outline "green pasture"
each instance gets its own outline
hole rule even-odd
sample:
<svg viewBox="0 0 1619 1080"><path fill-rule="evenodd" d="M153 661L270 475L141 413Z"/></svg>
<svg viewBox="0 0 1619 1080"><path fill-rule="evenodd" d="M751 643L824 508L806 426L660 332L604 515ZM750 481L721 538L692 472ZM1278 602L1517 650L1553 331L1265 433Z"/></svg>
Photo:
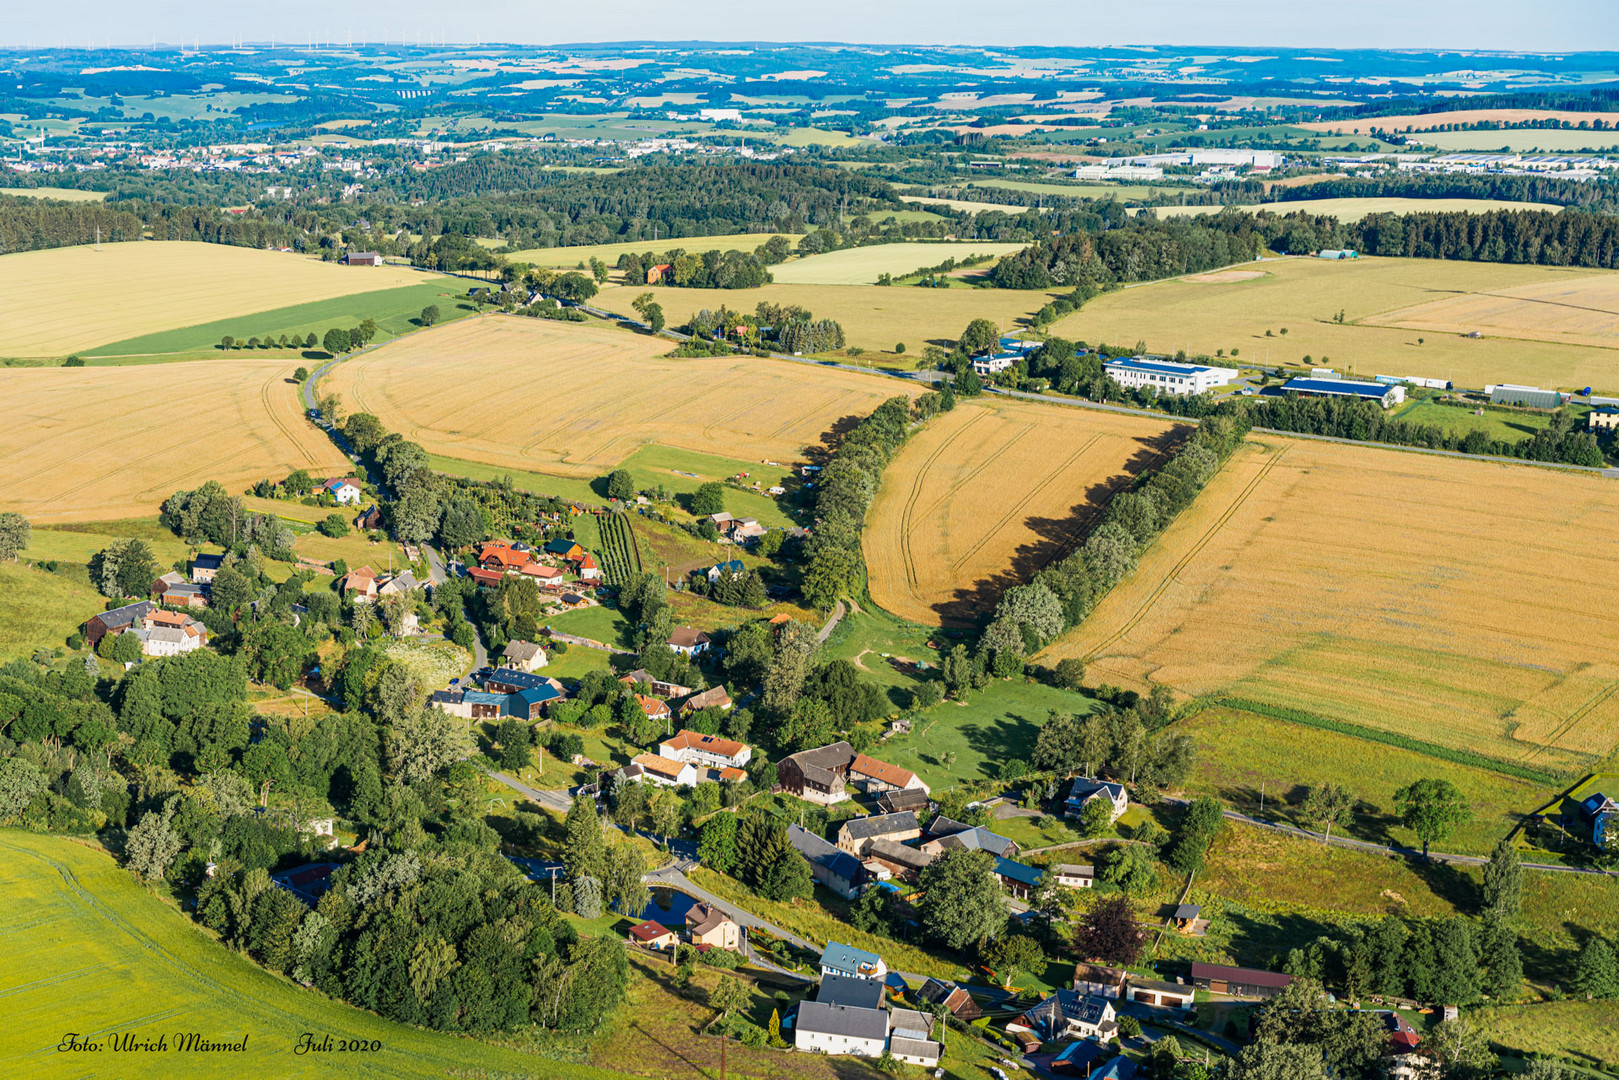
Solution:
<svg viewBox="0 0 1619 1080"><path fill-rule="evenodd" d="M453 1075L607 1078L621 1074L524 1054L468 1038L398 1025L272 975L226 948L118 866L100 849L62 837L7 831L0 834L0 989L7 1002L7 1022L0 1034L0 1074L41 1078L100 1076L161 1076L168 1080L217 1077L225 1073L293 1078L437 1078ZM144 1059L56 1051L65 1034L74 1031L99 1041L127 1033L143 1039L179 1032L197 1032L213 1041L246 1043L240 1053L160 1053ZM304 1032L380 1042L377 1052L297 1055L293 1049Z"/></svg>
<svg viewBox="0 0 1619 1080"><path fill-rule="evenodd" d="M36 648L62 646L85 620L106 609L106 599L81 581L35 568L22 563L0 563L0 660L29 656Z"/></svg>
<svg viewBox="0 0 1619 1080"><path fill-rule="evenodd" d="M669 237L651 240L539 249L528 249L503 253L509 261L556 269L566 269L588 266L590 258L597 258L614 267L622 254L659 254L676 249L688 252L704 252L712 250L752 252L776 235L783 235L796 244L803 234L773 233L747 233L734 235Z"/></svg>
<svg viewBox="0 0 1619 1080"><path fill-rule="evenodd" d="M25 198L50 199L73 202L104 201L108 196L108 192L92 191L73 188L47 187L26 188L12 187L0 187L0 196L8 196Z"/></svg>
<svg viewBox="0 0 1619 1080"><path fill-rule="evenodd" d="M1396 418L1414 423L1429 424L1464 435L1478 429L1493 440L1516 442L1550 426L1551 414L1525 411L1505 412L1484 408L1481 415L1474 414L1478 406L1446 405L1428 398L1410 400L1393 414Z"/></svg>
<svg viewBox="0 0 1619 1080"><path fill-rule="evenodd" d="M22 553L22 557L33 562L52 560L79 563L87 563L93 555L128 534L101 532L91 532L43 527L34 527L29 545ZM167 570L170 564L185 559L192 548L184 542L170 534L159 539L141 537L150 549L161 570Z"/></svg>
<svg viewBox="0 0 1619 1080"><path fill-rule="evenodd" d="M423 283L311 302L142 336L84 351L90 364L112 364L175 359L183 357L227 355L218 347L224 334L239 339L316 334L317 338L333 327L351 328L368 316L378 324L379 333L372 343L380 343L418 328L420 313L426 306L437 306L445 322L473 313L472 304L454 299L465 292L465 281L437 275L424 275ZM285 357L293 367L303 361L304 349L259 349L260 354ZM365 273L364 268L354 268L355 273ZM233 350L232 357L246 350Z"/></svg>

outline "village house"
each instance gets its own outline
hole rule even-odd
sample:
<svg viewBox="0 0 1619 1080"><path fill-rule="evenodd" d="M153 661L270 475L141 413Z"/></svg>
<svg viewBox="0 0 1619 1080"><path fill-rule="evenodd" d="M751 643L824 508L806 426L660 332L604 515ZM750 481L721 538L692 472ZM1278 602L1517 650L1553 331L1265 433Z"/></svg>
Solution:
<svg viewBox="0 0 1619 1080"><path fill-rule="evenodd" d="M155 657L176 656L192 652L206 645L208 640L208 632L203 624L183 613L154 610L146 615L141 626L132 627L123 631L135 635L140 642L143 655Z"/></svg>
<svg viewBox="0 0 1619 1080"><path fill-rule="evenodd" d="M904 811L922 811L932 804L928 793L919 789L908 789L906 790L890 790L880 793L875 800L879 810L885 813Z"/></svg>
<svg viewBox="0 0 1619 1080"><path fill-rule="evenodd" d="M161 604L173 607L207 607L207 601L204 586L184 580L179 574L171 572L163 575L154 581L150 595Z"/></svg>
<svg viewBox="0 0 1619 1080"><path fill-rule="evenodd" d="M1583 816L1591 823L1593 844L1599 849L1606 848L1612 836L1611 830L1615 820L1619 815L1619 804L1600 791L1589 796L1581 802L1580 809Z"/></svg>
<svg viewBox="0 0 1619 1080"><path fill-rule="evenodd" d="M522 690L550 686L560 691L563 685L557 680L539 674L504 667L495 669L483 678L485 690L500 693L514 693Z"/></svg>
<svg viewBox="0 0 1619 1080"><path fill-rule="evenodd" d="M324 482L318 490L322 493L331 495L338 505L357 505L363 497L363 491L358 480L353 478L332 478Z"/></svg>
<svg viewBox="0 0 1619 1080"><path fill-rule="evenodd" d="M466 575L480 588L496 588L501 584L504 575L502 571L490 570L478 567L467 568Z"/></svg>
<svg viewBox="0 0 1619 1080"><path fill-rule="evenodd" d="M1043 874L1042 870L1002 857L996 856L992 871L1008 894L1017 899L1028 900L1038 886Z"/></svg>
<svg viewBox="0 0 1619 1080"><path fill-rule="evenodd" d="M624 685L640 687L643 692L662 698L672 698L693 694L692 688L677 684L656 679L643 669L636 669L622 676L619 681Z"/></svg>
<svg viewBox="0 0 1619 1080"><path fill-rule="evenodd" d="M1048 872L1053 875L1054 880L1057 885L1068 888L1090 888L1094 886L1095 876L1093 864L1059 864L1050 867Z"/></svg>
<svg viewBox="0 0 1619 1080"><path fill-rule="evenodd" d="M571 539L559 538L547 542L543 547L543 551L564 561L576 561L585 554L584 549Z"/></svg>
<svg viewBox="0 0 1619 1080"><path fill-rule="evenodd" d="M678 942L677 934L655 921L649 920L629 928L630 940L644 948L660 950L674 950Z"/></svg>
<svg viewBox="0 0 1619 1080"><path fill-rule="evenodd" d="M940 1045L931 1040L932 1017L912 1010L886 1007L880 984L830 974L823 977L814 1000L801 1003L794 1024L795 1048L802 1051L879 1058L886 1053L895 1060L926 1066L936 1065L942 1053Z"/></svg>
<svg viewBox="0 0 1619 1080"><path fill-rule="evenodd" d="M344 254L341 261L343 265L352 266L366 266L379 267L384 265L384 259L382 255L376 252L352 252Z"/></svg>
<svg viewBox="0 0 1619 1080"><path fill-rule="evenodd" d="M503 573L520 570L534 560L532 553L518 549L507 543L491 541L480 545L477 556L478 567L484 569Z"/></svg>
<svg viewBox="0 0 1619 1080"><path fill-rule="evenodd" d="M504 714L521 720L536 721L542 719L546 711L552 704L565 700L565 692L555 685L549 684L541 686L522 689L505 695Z"/></svg>
<svg viewBox="0 0 1619 1080"><path fill-rule="evenodd" d="M730 534L732 541L739 543L754 539L764 535L768 530L755 519L746 518L734 520Z"/></svg>
<svg viewBox="0 0 1619 1080"><path fill-rule="evenodd" d="M1077 963L1075 969L1071 988L1078 993L1115 999L1124 997L1128 973L1121 969L1083 963Z"/></svg>
<svg viewBox="0 0 1619 1080"><path fill-rule="evenodd" d="M960 848L968 850L983 850L1004 858L1015 858L1021 850L1014 841L994 833L985 827L959 829L941 836L932 836L921 845L922 850L935 854L941 854L945 851Z"/></svg>
<svg viewBox="0 0 1619 1080"><path fill-rule="evenodd" d="M656 720L670 721L672 713L668 703L657 698L636 694L637 702L649 719Z"/></svg>
<svg viewBox="0 0 1619 1080"><path fill-rule="evenodd" d="M379 598L394 595L407 596L423 587L420 581L414 577L413 573L407 570L395 576L378 579L376 594Z"/></svg>
<svg viewBox="0 0 1619 1080"><path fill-rule="evenodd" d="M741 943L741 927L720 908L700 902L689 909L686 916L687 936L690 943L700 949L707 947L738 951Z"/></svg>
<svg viewBox="0 0 1619 1080"><path fill-rule="evenodd" d="M1085 805L1096 799L1104 799L1112 804L1112 820L1116 821L1128 808L1128 797L1125 788L1121 784L1080 777L1075 779L1065 803L1064 815L1077 819L1083 814Z"/></svg>
<svg viewBox="0 0 1619 1080"><path fill-rule="evenodd" d="M96 648L102 638L108 633L116 633L135 625L154 609L155 605L149 601L140 601L92 616L84 625L85 637L92 650Z"/></svg>
<svg viewBox="0 0 1619 1080"><path fill-rule="evenodd" d="M1081 994L1072 990L1060 989L1006 1025L1006 1031L1023 1030L1039 1035L1044 1043L1070 1039L1093 1039L1104 1043L1117 1034L1118 1026L1112 1000L1101 996Z"/></svg>
<svg viewBox="0 0 1619 1080"><path fill-rule="evenodd" d="M849 797L847 785L852 783L859 789L876 796L885 791L917 790L927 795L931 791L914 773L855 752L849 743L840 741L830 745L789 755L778 764L778 782L783 789L801 798L825 805L841 801Z"/></svg>
<svg viewBox="0 0 1619 1080"><path fill-rule="evenodd" d="M837 832L837 846L842 850L856 856L863 856L871 840L882 839L898 842L919 838L921 834L921 828L914 813L910 811L892 814L858 817L850 819L841 824Z"/></svg>
<svg viewBox="0 0 1619 1080"><path fill-rule="evenodd" d="M915 881L922 870L938 857L932 854L887 838L878 838L868 842L865 848L865 860L863 866L869 876L882 881L894 876L906 881Z"/></svg>
<svg viewBox="0 0 1619 1080"><path fill-rule="evenodd" d="M675 736L662 742L659 747L660 756L673 760L714 768L745 768L752 757L752 749L745 744L716 736L683 729Z"/></svg>
<svg viewBox="0 0 1619 1080"><path fill-rule="evenodd" d="M661 786L676 787L694 787L699 781L699 770L690 763L675 761L650 753L642 753L632 759L631 765L639 768L639 772L631 773L626 766L622 777L627 780L646 780Z"/></svg>
<svg viewBox="0 0 1619 1080"><path fill-rule="evenodd" d="M547 665L548 659L545 651L540 645L519 640L515 640L508 643L502 654L507 669L531 673Z"/></svg>
<svg viewBox="0 0 1619 1080"><path fill-rule="evenodd" d="M565 574L560 568L535 561L531 561L518 568L521 574L534 578L539 586L543 588L553 588L561 586L565 580Z"/></svg>
<svg viewBox="0 0 1619 1080"><path fill-rule="evenodd" d="M378 575L368 565L351 570L339 580L338 585L343 594L355 602L373 603L378 596Z"/></svg>
<svg viewBox="0 0 1619 1080"><path fill-rule="evenodd" d="M210 584L218 571L224 564L225 556L220 554L198 554L191 562L189 570L191 582L199 585Z"/></svg>
<svg viewBox="0 0 1619 1080"><path fill-rule="evenodd" d="M942 1006L953 1016L965 1023L970 1023L983 1015L982 1011L969 993L954 982L928 978L916 992L916 997L919 1002L928 1006Z"/></svg>
<svg viewBox="0 0 1619 1080"><path fill-rule="evenodd" d="M686 718L705 709L712 708L728 711L733 707L733 703L725 687L721 685L692 695L680 704L680 717Z"/></svg>
<svg viewBox="0 0 1619 1080"><path fill-rule="evenodd" d="M881 981L886 977L888 969L881 957L876 954L834 941L828 941L819 960L822 976L839 975L851 978Z"/></svg>
<svg viewBox="0 0 1619 1080"><path fill-rule="evenodd" d="M710 637L704 632L688 627L676 627L671 632L667 643L672 650L689 658L693 658L707 650L711 643Z"/></svg>
<svg viewBox="0 0 1619 1080"><path fill-rule="evenodd" d="M795 824L789 824L788 837L795 850L809 863L813 880L848 900L854 900L859 894L859 887L864 878L860 860L836 847L821 837Z"/></svg>
<svg viewBox="0 0 1619 1080"><path fill-rule="evenodd" d="M746 574L746 566L739 560L730 560L710 567L707 572L707 580L712 584L727 576L738 576Z"/></svg>
<svg viewBox="0 0 1619 1080"><path fill-rule="evenodd" d="M575 566L578 577L583 581L593 581L602 579L602 573L598 563L593 556L587 553L577 560Z"/></svg>
<svg viewBox="0 0 1619 1080"><path fill-rule="evenodd" d="M507 714L507 694L473 690L445 690L434 692L428 704L441 709L450 715L469 720L493 720Z"/></svg>

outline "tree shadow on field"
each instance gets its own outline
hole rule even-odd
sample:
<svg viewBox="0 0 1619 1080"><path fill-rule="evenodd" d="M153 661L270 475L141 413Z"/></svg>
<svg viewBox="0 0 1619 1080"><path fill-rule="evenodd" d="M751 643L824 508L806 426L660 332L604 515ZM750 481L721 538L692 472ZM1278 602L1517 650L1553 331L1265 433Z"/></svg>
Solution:
<svg viewBox="0 0 1619 1080"><path fill-rule="evenodd" d="M1156 437L1137 439L1138 447L1114 475L1088 486L1081 501L1059 516L1029 516L1021 524L1034 536L1011 551L1008 565L988 577L958 587L951 597L934 605L934 609L945 626L974 627L988 623L1002 594L1009 588L1027 583L1034 575L1079 548L1095 527L1099 525L1114 495L1128 489L1145 472L1158 466L1185 437L1185 429L1172 429Z"/></svg>
<svg viewBox="0 0 1619 1080"><path fill-rule="evenodd" d="M1481 888L1464 867L1440 862L1425 863L1419 855L1409 860L1409 867L1436 895L1451 905L1460 913L1470 913L1479 911L1482 903Z"/></svg>
<svg viewBox="0 0 1619 1080"><path fill-rule="evenodd" d="M1018 714L1009 714L988 723L972 723L961 725L958 730L968 747L985 758L979 769L992 779L999 779L1007 761L1025 761L1031 755L1040 729L1040 723Z"/></svg>
<svg viewBox="0 0 1619 1080"><path fill-rule="evenodd" d="M824 467L845 438L866 418L857 414L850 414L834 420L828 429L819 435L819 443L803 447L800 452L810 464Z"/></svg>
<svg viewBox="0 0 1619 1080"><path fill-rule="evenodd" d="M1296 913L1260 913L1226 907L1224 917L1234 926L1228 948L1238 965L1278 971L1291 948L1306 946L1317 938L1334 930L1331 924Z"/></svg>

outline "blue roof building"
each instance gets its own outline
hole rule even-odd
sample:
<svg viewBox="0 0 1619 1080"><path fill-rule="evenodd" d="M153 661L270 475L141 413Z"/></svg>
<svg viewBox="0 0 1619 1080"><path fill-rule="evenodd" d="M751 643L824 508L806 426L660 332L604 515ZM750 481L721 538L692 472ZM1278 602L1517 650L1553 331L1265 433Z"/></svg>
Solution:
<svg viewBox="0 0 1619 1080"><path fill-rule="evenodd" d="M519 719L538 719L544 708L552 703L563 699L564 695L553 686L548 684L543 686L524 689L504 696L504 713Z"/></svg>
<svg viewBox="0 0 1619 1080"><path fill-rule="evenodd" d="M884 979L888 969L879 955L838 942L829 941L819 960L822 975L838 975L862 979Z"/></svg>
<svg viewBox="0 0 1619 1080"><path fill-rule="evenodd" d="M551 681L548 677L509 668L501 668L495 670L484 678L485 687L497 692L512 693L522 690L549 686Z"/></svg>
<svg viewBox="0 0 1619 1080"><path fill-rule="evenodd" d="M1285 392L1298 393L1305 396L1332 397L1345 397L1376 402L1386 408L1405 401L1404 386L1354 380L1308 377L1296 377L1288 381L1281 389Z"/></svg>
<svg viewBox="0 0 1619 1080"><path fill-rule="evenodd" d="M1228 383L1239 375L1235 369L1173 362L1143 357L1109 359L1103 364L1104 372L1121 386L1126 388L1153 387L1160 395L1178 395L1199 394Z"/></svg>
<svg viewBox="0 0 1619 1080"><path fill-rule="evenodd" d="M1015 896L1023 897L1028 895L1038 884L1043 874L1042 870L999 856L995 856L994 872L1008 892Z"/></svg>

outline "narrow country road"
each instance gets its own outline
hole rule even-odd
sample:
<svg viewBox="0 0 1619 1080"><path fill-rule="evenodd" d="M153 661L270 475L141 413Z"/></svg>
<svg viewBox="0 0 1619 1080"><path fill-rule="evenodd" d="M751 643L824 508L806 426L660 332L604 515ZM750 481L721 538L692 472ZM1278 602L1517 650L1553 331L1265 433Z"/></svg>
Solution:
<svg viewBox="0 0 1619 1080"><path fill-rule="evenodd" d="M565 792L536 789L502 772L489 772L490 776L532 801L563 814L567 813L572 805L572 800Z"/></svg>
<svg viewBox="0 0 1619 1080"><path fill-rule="evenodd" d="M839 600L829 618L816 634L818 642L824 644L840 622L846 613L845 601Z"/></svg>
<svg viewBox="0 0 1619 1080"><path fill-rule="evenodd" d="M1232 810L1224 810L1224 818L1273 832L1391 858L1423 858L1421 850L1398 845L1387 845L1340 836L1328 837L1321 833L1286 824L1268 821ZM1522 862L1524 868L1546 871L1600 876L1619 877L1619 871L1540 863ZM1485 857L1433 852L1426 857L1431 861L1463 866L1484 866L1490 861ZM1180 797L1164 796L1164 802L1184 805L1191 801Z"/></svg>

